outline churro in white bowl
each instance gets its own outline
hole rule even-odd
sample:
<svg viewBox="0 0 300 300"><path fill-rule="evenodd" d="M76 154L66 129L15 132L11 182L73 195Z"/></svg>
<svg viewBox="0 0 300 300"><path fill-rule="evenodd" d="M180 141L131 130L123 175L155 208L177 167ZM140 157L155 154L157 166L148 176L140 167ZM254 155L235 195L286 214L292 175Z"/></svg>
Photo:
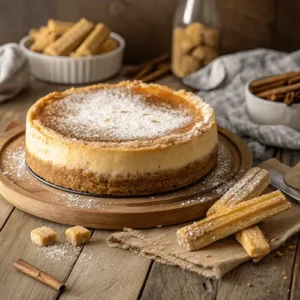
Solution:
<svg viewBox="0 0 300 300"><path fill-rule="evenodd" d="M47 27L42 27L38 30L31 30L29 36L24 37L20 42L20 47L27 55L29 59L32 74L36 77L42 80L55 83L68 84L84 84L96 82L109 78L117 74L121 70L125 43L124 39L119 35L110 31L108 27L101 23L95 24L85 19L82 19L74 24L67 22L49 20Z"/></svg>

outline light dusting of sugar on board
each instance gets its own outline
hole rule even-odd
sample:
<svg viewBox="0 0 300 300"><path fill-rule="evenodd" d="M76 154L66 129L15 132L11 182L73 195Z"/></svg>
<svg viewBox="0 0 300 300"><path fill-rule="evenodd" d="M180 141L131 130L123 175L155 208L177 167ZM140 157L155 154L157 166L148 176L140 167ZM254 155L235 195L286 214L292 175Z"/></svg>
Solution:
<svg viewBox="0 0 300 300"><path fill-rule="evenodd" d="M224 143L219 143L218 156L217 163L216 165L209 174L197 182L196 194L197 192L201 195L199 197L195 196L191 199L185 200L187 201L182 202L182 206L187 205L191 205L193 204L207 201L211 195L218 195L219 197L226 193L236 182L238 180L234 176L228 180L232 171L231 167L232 163L232 157L230 153L230 150L226 147ZM208 190L209 187L209 196L203 196L201 193Z"/></svg>
<svg viewBox="0 0 300 300"><path fill-rule="evenodd" d="M21 145L16 148L10 149L12 148L8 148L5 152L4 155L3 174L11 179L20 179L27 174L25 163L25 150L23 145Z"/></svg>
<svg viewBox="0 0 300 300"><path fill-rule="evenodd" d="M59 202L63 201L68 207L85 209L104 208L112 207L111 201L105 204L104 203L100 203L99 198L86 196L65 192L59 192L55 194L54 199L54 200Z"/></svg>
<svg viewBox="0 0 300 300"><path fill-rule="evenodd" d="M135 93L126 88L120 88L101 89L96 91L72 94L47 106L42 113L42 121L44 125L70 138L81 139L89 141L121 141L146 140L161 137L185 126L191 123L193 120L192 116L186 110L174 107L165 102L159 101L159 104L148 100L146 96Z"/></svg>

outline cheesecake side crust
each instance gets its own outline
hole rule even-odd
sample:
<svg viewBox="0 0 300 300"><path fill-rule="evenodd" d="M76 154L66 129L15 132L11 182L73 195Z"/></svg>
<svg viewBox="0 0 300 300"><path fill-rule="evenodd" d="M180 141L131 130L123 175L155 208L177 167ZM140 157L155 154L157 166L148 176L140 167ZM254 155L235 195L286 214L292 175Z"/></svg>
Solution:
<svg viewBox="0 0 300 300"><path fill-rule="evenodd" d="M195 161L180 169L159 171L154 173L136 174L128 174L125 179L123 176L110 177L80 169L74 169L63 166L58 166L48 161L44 161L31 154L26 148L26 162L32 171L47 181L53 184L76 191L89 192L89 193L110 195L123 196L132 196L152 194L170 191L184 187L198 180L210 172L217 162L217 157L218 147L216 146L210 154L200 160Z"/></svg>

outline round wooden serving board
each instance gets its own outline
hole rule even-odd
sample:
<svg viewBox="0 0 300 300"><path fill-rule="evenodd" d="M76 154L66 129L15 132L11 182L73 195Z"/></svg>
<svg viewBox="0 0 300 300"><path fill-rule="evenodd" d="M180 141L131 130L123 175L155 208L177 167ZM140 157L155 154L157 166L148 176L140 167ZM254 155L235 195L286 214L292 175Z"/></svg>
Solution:
<svg viewBox="0 0 300 300"><path fill-rule="evenodd" d="M59 223L73 225L80 225L91 228L112 229L121 229L125 227L136 228L144 228L181 223L202 217L213 202L221 196L252 166L252 157L249 148L239 137L225 129L219 128L219 153L218 162L214 169L204 178L185 188L175 191L158 195L124 198L84 196L62 191L44 184L32 176L27 170L25 164L24 136L25 130L24 125L15 125L0 136L0 191L3 197L13 205L22 210L36 216Z"/></svg>

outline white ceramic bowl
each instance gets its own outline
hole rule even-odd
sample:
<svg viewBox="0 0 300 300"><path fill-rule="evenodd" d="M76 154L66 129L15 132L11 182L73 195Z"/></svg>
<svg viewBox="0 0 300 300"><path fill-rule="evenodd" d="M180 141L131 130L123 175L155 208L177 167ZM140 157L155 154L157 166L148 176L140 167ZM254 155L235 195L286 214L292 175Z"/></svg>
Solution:
<svg viewBox="0 0 300 300"><path fill-rule="evenodd" d="M250 119L255 123L263 125L285 125L294 129L300 132L300 104L298 103L288 106L284 103L269 101L258 97L253 94L252 93L249 88L252 82L247 84L245 89L246 103L247 108ZM262 79L264 78L259 78L255 80Z"/></svg>
<svg viewBox="0 0 300 300"><path fill-rule="evenodd" d="M41 54L30 50L29 48L30 44L30 40L28 36L24 37L20 42L20 47L27 55L29 59L32 74L36 77L42 80L55 83L68 84L84 84L96 82L109 78L117 74L120 70L122 66L123 56L125 45L124 39L119 35L115 33L111 33L111 38L117 41L120 46L116 49L107 53L87 57L77 58L65 56L53 56Z"/></svg>

